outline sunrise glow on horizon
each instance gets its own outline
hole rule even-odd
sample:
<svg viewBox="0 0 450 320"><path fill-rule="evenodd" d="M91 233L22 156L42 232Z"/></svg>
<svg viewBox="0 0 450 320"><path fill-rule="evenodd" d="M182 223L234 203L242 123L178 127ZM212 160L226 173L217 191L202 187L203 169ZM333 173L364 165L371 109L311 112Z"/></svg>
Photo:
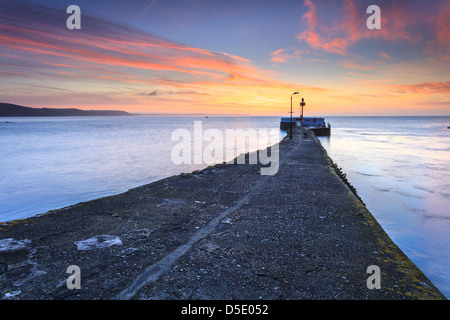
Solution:
<svg viewBox="0 0 450 320"><path fill-rule="evenodd" d="M306 113L312 115L450 115L450 2L446 0L425 1L362 1L358 0L324 1L305 0L293 1L226 1L184 0L94 1L78 0L52 2L41 0L23 2L7 0L0 3L0 101L31 107L70 108L108 110L122 110L134 113L178 113L233 114L287 116L289 111L291 93L298 90L301 94L293 98L296 110L302 96L306 102ZM81 30L70 30L66 27L67 7L73 4L81 7ZM369 30L366 25L368 5L377 4L381 10L381 29Z"/></svg>

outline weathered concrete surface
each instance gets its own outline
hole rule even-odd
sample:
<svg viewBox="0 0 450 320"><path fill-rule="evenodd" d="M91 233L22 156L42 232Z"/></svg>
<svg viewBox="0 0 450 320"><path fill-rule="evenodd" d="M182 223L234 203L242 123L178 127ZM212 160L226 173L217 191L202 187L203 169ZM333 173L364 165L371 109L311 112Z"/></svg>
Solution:
<svg viewBox="0 0 450 320"><path fill-rule="evenodd" d="M219 165L189 174L171 177L121 194L75 205L36 217L0 225L0 298L7 299L446 299L410 260L394 244L363 205L339 178L331 167L331 163L322 147L312 138L297 133L292 140L286 139L280 143L280 168L275 176L261 176L259 165ZM69 275L66 271L71 264L81 268L81 289L69 290L66 285ZM366 283L369 276L366 272L369 265L377 265L381 271L381 289L368 289Z"/></svg>

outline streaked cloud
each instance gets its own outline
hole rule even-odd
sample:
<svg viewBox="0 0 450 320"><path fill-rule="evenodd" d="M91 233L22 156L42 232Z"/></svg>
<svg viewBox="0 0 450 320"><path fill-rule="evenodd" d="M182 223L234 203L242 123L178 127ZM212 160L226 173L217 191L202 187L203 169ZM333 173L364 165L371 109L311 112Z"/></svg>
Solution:
<svg viewBox="0 0 450 320"><path fill-rule="evenodd" d="M40 0L28 1L4 1L0 2L0 91L5 102L36 106L120 109L139 112L205 112L286 115L290 93L300 91L314 112L325 114L338 114L342 112L369 113L377 106L377 112L403 112L413 103L431 105L447 114L443 101L448 101L450 70L450 3L446 0L427 2L417 0L401 1L380 0L382 30L367 30L366 25L368 0L306 0L287 5L263 0L255 11L250 5L232 1L224 5L201 0L173 2L173 10L165 3L155 0L139 1L132 15L139 23L125 23L105 14L103 18L82 9L82 30L68 30L65 23L67 18L65 10L39 6ZM187 43L185 36L170 40L147 31L144 19L164 14L168 17L183 15L183 27L191 27L195 44L195 31L201 30L201 40L196 45ZM287 21L286 10L299 10L293 21ZM80 0L80 6L84 9L88 1ZM166 24L160 30L173 25L168 19ZM221 32L231 27L233 33ZM212 44L202 38L209 36ZM111 1L110 7L120 2ZM177 29L170 34L177 36ZM165 23L164 16L158 22ZM240 12L239 7L249 11Z"/></svg>
<svg viewBox="0 0 450 320"><path fill-rule="evenodd" d="M307 29L298 33L297 38L306 43L312 48L345 56L350 53L349 49L359 42L369 39L376 39L394 43L404 42L416 45L420 43L427 44L422 47L426 50L429 45L433 45L438 50L442 50L448 53L450 40L450 30L448 22L450 18L450 3L438 0L425 3L421 1L387 1L383 0L377 2L381 9L381 30L369 30L366 26L366 19L370 16L364 14L369 2L356 0L334 1L320 1L304 0L308 11L302 16L306 21Z"/></svg>
<svg viewBox="0 0 450 320"><path fill-rule="evenodd" d="M365 65L361 64L348 60L344 60L340 62L340 66L341 65L346 68L362 70L371 70L375 69L375 66L373 65Z"/></svg>
<svg viewBox="0 0 450 320"><path fill-rule="evenodd" d="M422 94L420 95L429 94L437 94L435 93L445 94L450 97L450 81L445 81L443 82L426 82L413 84L401 85L393 85L394 89L398 92L407 93Z"/></svg>
<svg viewBox="0 0 450 320"><path fill-rule="evenodd" d="M205 95L205 93L202 93L194 91L166 91L155 90L148 92L146 91L142 92L138 92L137 94L142 96L153 97L157 96L176 95Z"/></svg>
<svg viewBox="0 0 450 320"><path fill-rule="evenodd" d="M165 98L169 96L186 96L230 95L220 103L226 104L231 100L238 104L245 89L249 95L259 90L270 95L289 89L293 84L277 80L272 77L274 71L264 70L254 65L250 59L225 52L218 52L177 43L130 27L92 17L87 13L83 13L82 29L75 31L66 29L63 23L67 16L64 12L35 5L28 11L20 10L24 4L19 2L7 2L2 5L0 20L0 39L3 49L0 55L9 55L9 64L2 67L1 74L21 76L25 75L50 88L52 83L57 80L69 83L73 91L83 92L96 90L99 95L106 94L104 86L114 84L133 84L141 94L131 93L130 103L140 103L138 100L144 97ZM147 10L156 3L151 2ZM35 21L31 26L28 21ZM65 101L70 100L69 94Z"/></svg>

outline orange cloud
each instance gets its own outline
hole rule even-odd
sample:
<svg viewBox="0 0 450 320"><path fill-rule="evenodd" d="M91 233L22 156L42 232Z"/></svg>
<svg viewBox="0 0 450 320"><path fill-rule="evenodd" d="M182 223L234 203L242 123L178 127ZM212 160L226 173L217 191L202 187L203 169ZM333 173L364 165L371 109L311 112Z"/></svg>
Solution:
<svg viewBox="0 0 450 320"><path fill-rule="evenodd" d="M163 106L176 105L175 109L192 107L199 108L203 106L209 110L222 111L227 108L243 107L254 108L258 105L250 101L265 101L264 108L280 108L280 96L288 96L289 92L299 89L300 85L281 81L273 77L274 72L262 69L254 65L250 59L223 52L217 52L183 45L109 22L97 20L87 15L83 15L83 23L92 27L88 31L72 32L52 25L58 20L51 15L60 13L44 9L43 16L49 15L48 19L39 19L30 28L26 22L34 19L26 14L21 15L20 10L11 10L7 23L0 19L0 40L3 46L0 55L8 55L13 62L13 66L1 73L5 76L15 75L19 76L28 75L30 84L46 85L48 89L45 93L49 105L55 104L59 106L99 106L100 96L107 95L105 102L109 105L125 105L141 110L145 108L160 110ZM16 87L8 91L8 99L36 103L44 100L44 93L29 87L25 95ZM70 87L71 91L62 98L57 86ZM111 86L121 86L120 91L111 93ZM84 94L86 101L80 101Z"/></svg>
<svg viewBox="0 0 450 320"><path fill-rule="evenodd" d="M425 94L439 94L450 95L450 81L445 81L441 82L425 82L416 84L402 85L393 85L392 87L398 92L402 93Z"/></svg>
<svg viewBox="0 0 450 320"><path fill-rule="evenodd" d="M286 62L286 59L281 57L282 56L278 56L286 50L283 49L278 49L270 54L270 56L272 56L271 60L274 62Z"/></svg>
<svg viewBox="0 0 450 320"><path fill-rule="evenodd" d="M168 44L166 40L159 46L155 43L146 43L145 47L152 50L142 50L141 41L127 42L125 47L121 41L115 41L106 36L101 38L83 34L83 37L62 37L54 32L48 33L27 28L2 25L0 40L10 49L16 49L37 54L63 57L65 61L76 61L87 62L94 66L128 67L141 70L145 69L155 71L172 71L194 76L207 76L210 80L229 79L258 77L267 79L267 75L261 73L246 59L233 55L212 52L205 50L182 46L175 44ZM82 68L87 66L75 66L71 63L53 63L53 65ZM38 61L44 58L38 57ZM21 36L12 36L18 34Z"/></svg>
<svg viewBox="0 0 450 320"><path fill-rule="evenodd" d="M275 62L286 62L286 60L282 58L275 56L276 57L272 57L271 60Z"/></svg>
<svg viewBox="0 0 450 320"><path fill-rule="evenodd" d="M412 65L396 65L383 80L378 69L369 76L356 73L374 69L375 62L366 62L351 52L351 47L359 41L371 37L397 42L404 41L428 41L439 46L428 46L431 53L437 52L442 59L449 59L450 53L440 50L448 44L449 32L445 19L450 16L450 10L443 10L433 19L427 20L431 28L441 28L434 38L414 38L411 27L418 23L396 22L390 14L397 12L403 18L401 10L393 5L382 6L383 26L394 26L375 35L365 28L365 8L356 0L347 0L339 10L333 11L325 6L335 6L337 2L305 0L307 11L304 17L308 27L297 36L313 49L276 48L268 56L274 66L297 59L299 65L307 65L311 75L294 70L284 78L310 81L308 85L281 79L275 71L260 68L250 59L225 52L218 52L182 44L114 23L83 15L83 23L91 27L80 32L71 32L56 25L61 12L44 9L41 13L46 19L35 19L30 12L18 10L1 11L0 20L1 57L5 60L0 69L1 92L3 99L32 106L82 107L99 109L112 107L139 112L199 112L218 113L223 112L263 114L287 114L290 94L295 91L301 92L313 112L336 111L354 110L364 112L360 105L370 98L372 105L379 105L387 98L397 99L391 104L418 99L413 94L421 94L441 102L449 92L446 78L432 78L429 70L426 79L405 85L400 79L411 79L401 71ZM390 60L391 51L377 47L372 53L383 61ZM346 56L335 63L323 52ZM322 71L333 63L333 72ZM410 74L416 74L418 69L407 68ZM315 55L301 60L300 55ZM332 76L342 71L339 79ZM398 30L399 34L388 34L393 30ZM5 3L14 7L15 2ZM15 76L15 82L8 80ZM331 11L334 18L329 20ZM402 100L405 95L409 100Z"/></svg>

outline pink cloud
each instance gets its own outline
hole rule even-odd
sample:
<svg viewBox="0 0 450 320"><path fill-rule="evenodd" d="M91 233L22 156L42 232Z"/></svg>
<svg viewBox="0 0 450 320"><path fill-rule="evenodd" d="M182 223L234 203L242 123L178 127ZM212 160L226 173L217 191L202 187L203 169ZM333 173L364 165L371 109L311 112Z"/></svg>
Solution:
<svg viewBox="0 0 450 320"><path fill-rule="evenodd" d="M288 53L285 49L278 49L270 54L271 58L270 58L273 62L278 63L282 62L283 63L288 61L289 60L294 58L299 60L301 58L301 54L305 51L301 50L297 50L293 52Z"/></svg>
<svg viewBox="0 0 450 320"><path fill-rule="evenodd" d="M12 51L17 57L33 54L33 63L37 68L44 69L49 63L62 68L95 68L103 71L99 74L91 73L93 79L104 79L103 74L113 70L117 77L116 68L128 68L128 73L134 74L135 78L141 78L142 70L149 70L142 82L147 83L149 78L154 77L156 82L160 76L153 72L160 71L172 73L175 81L181 81L189 79L193 82L202 81L224 81L231 79L251 82L255 79L268 81L269 77L264 72L253 65L250 60L232 54L216 52L184 45L169 41L137 31L132 32L133 37L125 37L121 34L128 30L119 25L110 25L114 32L107 28L110 23L100 24L106 30L80 34L72 33L69 37L66 30L42 23L29 28L24 24L6 24L0 22L0 39L4 53L10 56ZM96 20L90 21L91 17L84 17L86 22L94 24ZM16 17L10 21L20 21L27 17ZM53 71L62 76L62 71Z"/></svg>
<svg viewBox="0 0 450 320"><path fill-rule="evenodd" d="M72 106L78 103L84 92L95 92L99 97L103 95L119 99L130 98L129 102L151 108L159 108L158 103L150 104L147 99L152 99L158 102L184 98L184 104L194 106L206 103L209 107L213 102L211 96L227 105L232 101L248 101L247 95L252 95L256 92L263 92L269 96L290 90L299 85L275 79L273 71L261 69L247 58L225 52L219 52L190 46L171 41L109 21L101 21L88 15L83 15L83 25L90 26L82 32L73 32L56 25L61 21L56 18L61 16L61 12L37 6L31 11L20 12L15 2L0 3L0 41L2 45L0 57L8 60L8 68L1 66L0 71L0 79L5 82L13 76L22 79L25 75L29 83L56 87L70 87L73 92L66 92L67 97L60 101L65 105ZM7 92L8 99L20 98L17 102L24 101L34 95L47 95L49 104L62 98L57 89L45 91L30 88L22 99L18 88ZM278 49L273 58L281 62L287 59L285 49ZM91 102L87 101L82 105L99 104L94 95L86 95L86 99L93 98ZM182 97L176 98L175 93L183 93ZM46 19L34 19L37 14ZM4 5L13 7L3 11ZM147 92L156 94L138 94L138 92Z"/></svg>
<svg viewBox="0 0 450 320"><path fill-rule="evenodd" d="M416 84L402 85L393 85L392 87L397 91L403 93L426 94L441 94L450 95L450 81L445 81L441 82L425 82Z"/></svg>
<svg viewBox="0 0 450 320"><path fill-rule="evenodd" d="M330 1L322 2L314 2L310 0L304 0L308 11L303 16L307 25L306 29L297 34L298 39L307 43L310 47L327 52L347 55L350 47L359 41L370 38L379 39L395 43L404 41L414 44L429 41L429 37L436 37L440 45L448 45L450 41L450 27L448 23L450 19L450 5L443 6L442 2L429 4L430 10L423 10L423 4L395 1L382 1L380 5L381 9L381 30L369 30L366 26L366 20L369 16L366 12L366 6L359 0L346 0L339 6L334 2Z"/></svg>
<svg viewBox="0 0 450 320"><path fill-rule="evenodd" d="M386 53L384 52L380 52L382 53L378 53L377 55L383 58L388 60L392 58Z"/></svg>
<svg viewBox="0 0 450 320"><path fill-rule="evenodd" d="M340 65L344 67L353 69L362 70L371 70L375 69L375 66L371 65L364 65L353 62L349 60L345 60L340 62Z"/></svg>
<svg viewBox="0 0 450 320"><path fill-rule="evenodd" d="M447 46L448 49L450 45L450 4L448 4L439 14L436 21L436 26L439 31L438 35L438 39L440 43Z"/></svg>
<svg viewBox="0 0 450 320"><path fill-rule="evenodd" d="M279 49L271 53L272 56L276 56L285 51L284 49Z"/></svg>
<svg viewBox="0 0 450 320"><path fill-rule="evenodd" d="M274 62L286 62L286 59L281 57L282 56L278 56L286 50L283 49L278 49L270 54L270 56L272 56L271 60Z"/></svg>
<svg viewBox="0 0 450 320"><path fill-rule="evenodd" d="M274 62L286 62L286 60L282 58L278 57L274 56L276 57L272 57L271 60Z"/></svg>

